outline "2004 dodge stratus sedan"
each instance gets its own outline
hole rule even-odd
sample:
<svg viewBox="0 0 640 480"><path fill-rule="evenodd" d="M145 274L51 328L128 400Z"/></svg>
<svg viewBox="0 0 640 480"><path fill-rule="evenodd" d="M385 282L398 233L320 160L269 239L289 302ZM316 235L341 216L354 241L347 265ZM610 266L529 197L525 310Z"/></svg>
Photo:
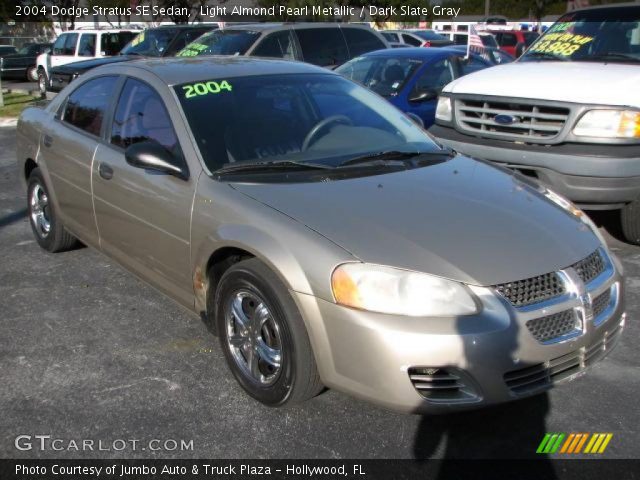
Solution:
<svg viewBox="0 0 640 480"><path fill-rule="evenodd" d="M534 394L577 376L608 353L619 339L625 320L621 267L587 217L560 196L506 170L444 150L407 116L371 92L327 70L297 62L224 57L200 59L146 60L96 68L69 85L45 108L25 109L18 124L18 164L28 190L29 217L36 239L43 248L52 252L70 248L77 240L97 248L193 312L213 321L232 374L249 394L267 405L294 403L313 397L325 385L394 409L412 412L439 412L498 403Z"/></svg>

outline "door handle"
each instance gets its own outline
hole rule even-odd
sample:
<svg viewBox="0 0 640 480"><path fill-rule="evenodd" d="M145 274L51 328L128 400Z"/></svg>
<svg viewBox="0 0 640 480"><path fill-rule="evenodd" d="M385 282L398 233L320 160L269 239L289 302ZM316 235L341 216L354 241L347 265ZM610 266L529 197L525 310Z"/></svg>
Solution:
<svg viewBox="0 0 640 480"><path fill-rule="evenodd" d="M45 134L43 138L43 143L45 147L51 147L53 143L53 137L52 137L49 135Z"/></svg>
<svg viewBox="0 0 640 480"><path fill-rule="evenodd" d="M114 171L113 170L108 164L102 163L99 166L99 174L102 178L106 180L110 180L113 176Z"/></svg>

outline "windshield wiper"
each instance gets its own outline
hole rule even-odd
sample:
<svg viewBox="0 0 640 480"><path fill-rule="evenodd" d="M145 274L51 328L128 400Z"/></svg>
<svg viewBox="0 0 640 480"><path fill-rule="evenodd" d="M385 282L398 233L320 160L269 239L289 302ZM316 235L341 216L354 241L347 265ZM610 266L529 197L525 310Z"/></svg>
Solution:
<svg viewBox="0 0 640 480"><path fill-rule="evenodd" d="M421 161L426 158L432 161L436 158L441 159L449 158L453 155L453 151L449 149L443 149L443 150L431 152L423 152L415 151L411 152L401 151L382 151L348 159L337 166L342 167L369 163L374 164L382 164L391 165L395 162L400 162L405 165L412 167L420 165Z"/></svg>
<svg viewBox="0 0 640 480"><path fill-rule="evenodd" d="M629 54L610 52L612 53L606 53L594 55L586 57L579 59L582 61L596 61L618 60L636 62L640 62L640 58Z"/></svg>
<svg viewBox="0 0 640 480"><path fill-rule="evenodd" d="M213 172L218 175L238 172L260 171L283 169L302 168L306 169L321 170L331 169L334 168L328 165L287 160L282 160L280 161L267 161L243 163L235 163L229 164Z"/></svg>

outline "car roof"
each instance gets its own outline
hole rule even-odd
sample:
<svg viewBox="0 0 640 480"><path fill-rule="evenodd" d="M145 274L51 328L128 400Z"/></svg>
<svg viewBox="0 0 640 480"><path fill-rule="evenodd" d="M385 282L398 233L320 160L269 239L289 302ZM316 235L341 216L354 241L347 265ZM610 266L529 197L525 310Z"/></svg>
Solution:
<svg viewBox="0 0 640 480"><path fill-rule="evenodd" d="M369 52L359 56L362 57L369 57L373 56L378 57L396 57L407 58L407 57L424 60L433 58L446 57L454 54L459 55L460 51L456 49L452 49L447 47L438 48L432 47L428 48L420 47L409 47L411 48L395 49L386 49Z"/></svg>
<svg viewBox="0 0 640 480"><path fill-rule="evenodd" d="M361 24L355 24L332 22L309 22L291 23L284 22L280 23L253 23L233 25L226 26L222 31L227 30L241 30L264 31L283 29L294 29L317 28L355 28L364 29L371 31L371 27Z"/></svg>
<svg viewBox="0 0 640 480"><path fill-rule="evenodd" d="M131 32L141 32L142 30L131 28L110 28L108 29L80 29L64 31L59 34L61 35L71 33L108 33Z"/></svg>
<svg viewBox="0 0 640 480"><path fill-rule="evenodd" d="M218 79L258 75L319 73L333 75L337 75L329 70L306 63L279 59L270 59L241 56L207 56L205 57L178 57L155 59L143 59L127 62L127 66L150 72L159 78L166 84L170 86L191 82L192 83L213 79ZM98 67L94 70L105 71L117 66L112 64Z"/></svg>
<svg viewBox="0 0 640 480"><path fill-rule="evenodd" d="M179 24L161 25L156 27L152 27L144 30L152 30L173 29L200 29L204 28L217 29L220 27L214 23L196 23L194 24Z"/></svg>

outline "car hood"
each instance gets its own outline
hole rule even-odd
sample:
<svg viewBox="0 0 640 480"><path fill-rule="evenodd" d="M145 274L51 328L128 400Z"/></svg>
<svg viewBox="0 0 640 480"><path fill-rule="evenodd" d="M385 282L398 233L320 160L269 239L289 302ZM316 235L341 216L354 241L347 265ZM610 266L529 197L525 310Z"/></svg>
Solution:
<svg viewBox="0 0 640 480"><path fill-rule="evenodd" d="M51 73L60 73L65 74L82 73L99 66L129 61L141 58L140 56L118 55L117 56L96 58L95 59L85 60L51 68Z"/></svg>
<svg viewBox="0 0 640 480"><path fill-rule="evenodd" d="M233 183L232 187L302 223L342 247L364 262L393 266L427 273L471 284L492 285L531 277L564 268L584 258L598 248L600 242L587 226L548 200L517 177L491 165L462 156L458 156L450 161L418 169L346 180L312 183L284 184L263 184Z"/></svg>
<svg viewBox="0 0 640 480"><path fill-rule="evenodd" d="M540 61L524 62L519 61L479 71L456 80L445 87L444 91L460 94L492 95L506 97L538 99L591 104L640 106L640 91L637 87L640 83L640 65L593 62Z"/></svg>

